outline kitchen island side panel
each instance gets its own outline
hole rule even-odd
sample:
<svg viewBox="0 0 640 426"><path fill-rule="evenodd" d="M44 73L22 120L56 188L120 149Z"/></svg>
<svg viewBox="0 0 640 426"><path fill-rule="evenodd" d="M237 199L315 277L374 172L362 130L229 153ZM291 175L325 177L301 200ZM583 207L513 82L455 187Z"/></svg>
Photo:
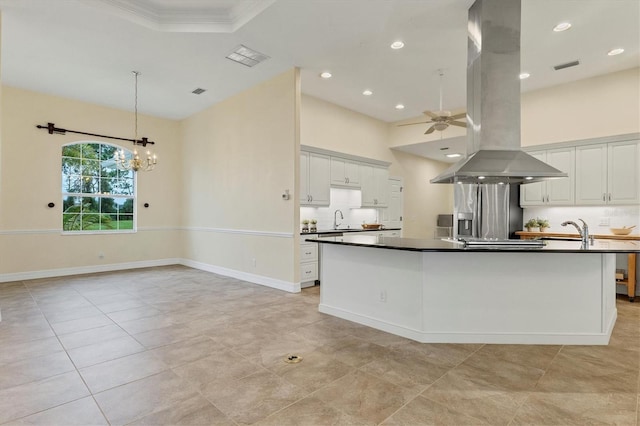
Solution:
<svg viewBox="0 0 640 426"><path fill-rule="evenodd" d="M322 281L320 295L320 311L407 337L415 338L414 331L418 332L422 326L422 282L423 278L422 263L422 253L385 250L361 247L352 247L322 244Z"/></svg>
<svg viewBox="0 0 640 426"><path fill-rule="evenodd" d="M611 315L611 301L615 299L612 265L615 254L585 253L580 254L568 253L561 254L543 253L476 252L471 253L425 253L424 330L446 333L481 334L551 334L597 334L606 332L605 318Z"/></svg>

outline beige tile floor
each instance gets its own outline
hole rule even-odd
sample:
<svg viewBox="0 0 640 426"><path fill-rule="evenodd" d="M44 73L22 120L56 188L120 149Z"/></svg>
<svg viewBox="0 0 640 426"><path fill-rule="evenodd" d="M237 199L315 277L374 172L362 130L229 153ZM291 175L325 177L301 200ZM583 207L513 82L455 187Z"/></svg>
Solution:
<svg viewBox="0 0 640 426"><path fill-rule="evenodd" d="M263 425L525 425L597 425L601 424L638 425L640 370L640 303L632 304L622 298L617 301L619 317L610 346L545 346L420 344L317 312L318 288L306 289L300 294L292 294L188 268L178 266L0 284L0 424L82 425L161 424L208 425L258 424ZM301 355L303 362L289 365L282 361L287 354Z"/></svg>

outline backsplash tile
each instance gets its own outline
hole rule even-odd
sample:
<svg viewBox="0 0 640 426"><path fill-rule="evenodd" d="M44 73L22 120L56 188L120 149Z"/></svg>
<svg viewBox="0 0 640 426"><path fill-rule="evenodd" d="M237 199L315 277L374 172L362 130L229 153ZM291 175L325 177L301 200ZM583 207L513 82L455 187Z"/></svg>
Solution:
<svg viewBox="0 0 640 426"><path fill-rule="evenodd" d="M633 206L567 206L539 207L525 207L523 213L523 221L525 222L532 218L544 218L549 220L551 226L549 230L551 232L571 233L575 231L574 227L569 228L560 226L562 222L569 220L575 221L579 218L583 219L589 226L590 233L597 234L610 234L610 227L619 228L625 226L629 227L635 225L640 228L640 206L635 205ZM601 219L609 219L609 225L600 225ZM633 233L640 233L639 229Z"/></svg>
<svg viewBox="0 0 640 426"><path fill-rule="evenodd" d="M361 191L352 189L330 188L330 207L300 207L300 220L308 219L309 220L314 219L318 220L317 227L320 230L333 229L334 211L339 210L343 213L344 219L340 219L338 214L338 223L341 223L340 227L360 228L363 222L370 223L378 223L379 214L378 209L372 208L360 208L361 202Z"/></svg>

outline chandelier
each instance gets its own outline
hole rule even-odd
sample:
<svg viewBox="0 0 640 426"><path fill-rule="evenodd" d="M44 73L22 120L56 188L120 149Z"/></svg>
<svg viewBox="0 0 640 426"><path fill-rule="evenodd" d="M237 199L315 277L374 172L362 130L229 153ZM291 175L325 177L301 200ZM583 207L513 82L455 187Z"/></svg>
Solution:
<svg viewBox="0 0 640 426"><path fill-rule="evenodd" d="M132 170L136 172L141 171L152 171L157 163L157 156L148 150L141 156L135 148L132 154L126 153L123 148L114 152L114 159L116 166L119 170ZM146 148L147 144L154 144L145 137L138 139L138 77L141 73L138 71L132 71L135 79L134 123L134 137L133 142L134 146L140 145Z"/></svg>

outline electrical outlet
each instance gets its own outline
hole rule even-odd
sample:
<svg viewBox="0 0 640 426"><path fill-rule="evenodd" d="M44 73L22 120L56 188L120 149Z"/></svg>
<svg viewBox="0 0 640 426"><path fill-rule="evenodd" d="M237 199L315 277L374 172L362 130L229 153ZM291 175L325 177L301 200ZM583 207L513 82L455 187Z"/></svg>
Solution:
<svg viewBox="0 0 640 426"><path fill-rule="evenodd" d="M610 224L610 218L606 217L601 217L599 220L599 226L609 226Z"/></svg>
<svg viewBox="0 0 640 426"><path fill-rule="evenodd" d="M256 265L256 258L252 258L252 265L255 269Z"/></svg>
<svg viewBox="0 0 640 426"><path fill-rule="evenodd" d="M386 290L382 290L379 295L379 297L381 302L386 302L387 300L387 295Z"/></svg>
<svg viewBox="0 0 640 426"><path fill-rule="evenodd" d="M98 258L100 259L104 259L105 256L103 252L99 252L98 254Z"/></svg>

